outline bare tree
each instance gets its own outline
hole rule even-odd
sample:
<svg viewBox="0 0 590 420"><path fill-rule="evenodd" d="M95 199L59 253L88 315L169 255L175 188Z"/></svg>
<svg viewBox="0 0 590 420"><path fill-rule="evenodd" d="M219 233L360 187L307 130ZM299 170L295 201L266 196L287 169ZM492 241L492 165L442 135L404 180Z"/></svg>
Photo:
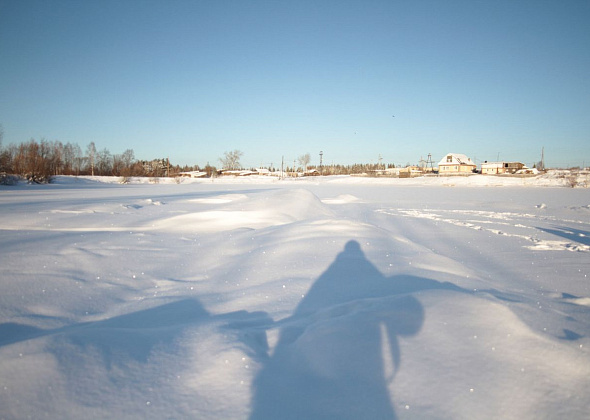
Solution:
<svg viewBox="0 0 590 420"><path fill-rule="evenodd" d="M11 169L13 173L24 176L31 182L48 182L53 173L52 168L52 164L51 145L46 141L42 139L40 143L33 139L14 147L10 153L11 161Z"/></svg>
<svg viewBox="0 0 590 420"><path fill-rule="evenodd" d="M121 157L124 165L125 167L130 168L132 165L135 159L134 153L133 149L126 149L123 153Z"/></svg>
<svg viewBox="0 0 590 420"><path fill-rule="evenodd" d="M127 177L132 175L133 170L133 165L135 161L134 152L132 149L127 149L120 155L113 155L113 174Z"/></svg>
<svg viewBox="0 0 590 420"><path fill-rule="evenodd" d="M112 167L113 169L112 161L112 157L110 151L105 148L98 153L97 152L96 159L96 165L98 169L99 174L105 176L111 175Z"/></svg>
<svg viewBox="0 0 590 420"><path fill-rule="evenodd" d="M96 163L96 158L97 150L94 142L92 142L87 146L87 150L88 164L90 165L91 171L91 175L94 176L94 171Z"/></svg>
<svg viewBox="0 0 590 420"><path fill-rule="evenodd" d="M298 157L298 163L304 168L304 172L307 171L307 167L311 160L310 152L305 154Z"/></svg>
<svg viewBox="0 0 590 420"><path fill-rule="evenodd" d="M72 146L73 162L73 170L77 176L79 175L82 165L83 158L82 151L81 147L76 143L75 142Z"/></svg>
<svg viewBox="0 0 590 420"><path fill-rule="evenodd" d="M123 175L124 167L122 159L122 155L114 154L116 155L112 155L112 175L117 176Z"/></svg>
<svg viewBox="0 0 590 420"><path fill-rule="evenodd" d="M56 175L60 175L63 173L64 165L64 144L60 141L57 140L52 143L50 162L52 174Z"/></svg>
<svg viewBox="0 0 590 420"><path fill-rule="evenodd" d="M224 152L224 157L219 159L222 165L223 169L227 169L232 170L240 169L241 165L240 163L240 159L243 154L244 153L238 150L234 150L229 152Z"/></svg>
<svg viewBox="0 0 590 420"><path fill-rule="evenodd" d="M68 142L64 145L63 150L63 158L64 174L71 175L74 173L76 155L75 157L75 149L74 145Z"/></svg>
<svg viewBox="0 0 590 420"><path fill-rule="evenodd" d="M0 123L0 173L5 172L7 172L10 164L10 154L8 150L4 150L2 146L2 145L4 134L3 126Z"/></svg>

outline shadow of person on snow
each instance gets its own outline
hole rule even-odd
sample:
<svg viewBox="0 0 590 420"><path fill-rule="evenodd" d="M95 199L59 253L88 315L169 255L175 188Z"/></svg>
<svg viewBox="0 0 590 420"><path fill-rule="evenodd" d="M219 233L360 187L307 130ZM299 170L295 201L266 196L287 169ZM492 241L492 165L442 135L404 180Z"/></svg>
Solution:
<svg viewBox="0 0 590 420"><path fill-rule="evenodd" d="M86 366L80 349L96 351L107 368L133 361L147 364L155 347L174 350L174 343L187 329L213 323L220 328L233 330L245 350L262 365L253 383L250 419L396 419L391 397L390 386L402 360L398 337L417 335L424 322L424 308L412 293L433 289L444 289L459 292L468 292L451 284L413 276L385 277L366 257L357 241L349 241L343 250L313 285L290 317L274 322L266 312L239 311L216 315L209 313L197 299L190 298L179 300L94 322L84 322L48 330L12 323L0 324L0 347L14 343L47 336L57 338L48 345L54 350L59 362L69 366ZM278 337L271 351L268 346L267 331L278 329Z"/></svg>
<svg viewBox="0 0 590 420"><path fill-rule="evenodd" d="M155 347L173 345L176 339L181 336L186 329L208 323L218 323L222 325L234 325L247 331L240 338L248 347L265 349L263 345L266 341L265 328L257 328L258 325L270 325L272 321L267 313L240 311L217 315L210 314L196 298L187 298L98 321L78 323L59 328L46 330L22 324L12 323L0 324L0 348L6 345L43 337L55 338L48 346L49 350L54 348L57 359L67 365L73 365L74 359L89 349L96 350L107 368L133 360L142 363L148 363L150 355ZM74 349L64 346L64 340L75 345Z"/></svg>
<svg viewBox="0 0 590 420"><path fill-rule="evenodd" d="M273 354L267 358L253 384L251 420L270 419L396 419L390 396L389 386L402 360L397 336L411 336L418 333L424 321L424 308L411 293L429 289L463 290L453 285L411 276L384 277L364 255L358 242L352 240L347 243L344 250L312 286L291 317L274 323L281 328Z"/></svg>

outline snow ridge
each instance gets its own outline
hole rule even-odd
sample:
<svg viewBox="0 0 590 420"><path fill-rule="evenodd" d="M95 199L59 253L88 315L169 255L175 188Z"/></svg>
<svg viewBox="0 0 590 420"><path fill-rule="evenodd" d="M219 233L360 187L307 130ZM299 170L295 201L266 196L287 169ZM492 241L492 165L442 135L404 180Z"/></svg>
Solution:
<svg viewBox="0 0 590 420"><path fill-rule="evenodd" d="M446 187L332 177L319 180L267 181L247 180L118 185L90 180L62 180L55 185L3 187L0 192L0 384L0 418L102 418L297 419L423 418L584 419L590 411L586 390L590 387L590 303L588 258L590 230L588 198L584 188L492 188Z"/></svg>

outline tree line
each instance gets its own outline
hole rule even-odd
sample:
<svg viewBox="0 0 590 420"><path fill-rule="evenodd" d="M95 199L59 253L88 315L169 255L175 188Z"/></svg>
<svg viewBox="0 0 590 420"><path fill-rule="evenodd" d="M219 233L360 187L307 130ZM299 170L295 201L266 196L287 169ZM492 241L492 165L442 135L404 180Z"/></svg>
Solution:
<svg viewBox="0 0 590 420"><path fill-rule="evenodd" d="M345 165L337 164L322 166L317 166L311 165L307 167L310 169L315 169L322 175L351 175L375 172L383 170L387 168L395 168L395 164L386 164L388 165L371 163L369 164L357 164Z"/></svg>
<svg viewBox="0 0 590 420"><path fill-rule="evenodd" d="M84 152L77 143L63 143L59 141L48 141L44 139L38 141L34 139L18 144L11 144L2 148L2 133L0 130L0 174L10 174L23 177L30 181L39 183L48 182L53 175L83 175L137 177L146 176L150 177L175 176L184 171L200 170L199 166L187 166L171 165L168 159L155 159L151 161L136 160L133 149L126 149L122 154L113 154L106 148L98 149L94 142L89 143Z"/></svg>
<svg viewBox="0 0 590 420"><path fill-rule="evenodd" d="M389 164L385 165L381 163L342 165L338 164L326 165L310 165L311 157L310 152L299 156L294 162L292 166L287 165L284 169L286 173L307 173L312 170L315 170L317 174L324 175L346 175L367 173L379 171L388 168L395 168L395 164ZM240 163L240 159L244 154L239 150L232 150L234 151L225 152L223 157L219 159L223 169L237 170L244 169ZM269 167L270 172L277 172L277 168ZM252 171L256 168L250 168Z"/></svg>
<svg viewBox="0 0 590 420"><path fill-rule="evenodd" d="M23 177L30 181L39 183L48 182L54 175L76 175L135 177L177 177L181 172L202 171L209 177L218 174L217 168L208 164L202 169L198 166L183 166L171 164L167 158L148 161L136 160L133 149L126 149L122 154L113 154L106 148L100 149L91 141L84 150L76 143L63 143L59 141L37 140L33 139L19 144L13 144L3 147L2 142L3 131L0 125L0 175L5 181L7 174ZM299 167L293 166L284 168L286 172L305 172L315 168L319 175L338 175L357 174L384 169L384 165L368 164L309 166L310 156L308 153L298 157ZM244 169L239 162L244 153L236 149L226 153L219 159L222 169ZM267 168L274 172L279 168Z"/></svg>

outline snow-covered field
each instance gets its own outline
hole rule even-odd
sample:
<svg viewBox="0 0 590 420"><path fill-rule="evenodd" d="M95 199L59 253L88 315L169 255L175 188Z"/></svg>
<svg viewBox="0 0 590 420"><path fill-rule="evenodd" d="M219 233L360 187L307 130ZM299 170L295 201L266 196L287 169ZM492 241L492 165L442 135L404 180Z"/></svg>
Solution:
<svg viewBox="0 0 590 420"><path fill-rule="evenodd" d="M560 177L508 178L475 176L467 178L373 179L344 177L286 180L264 178L201 180L120 185L111 179L59 177L52 185L0 187L0 419L129 419L587 419L590 412L590 188L565 188L567 181Z"/></svg>

